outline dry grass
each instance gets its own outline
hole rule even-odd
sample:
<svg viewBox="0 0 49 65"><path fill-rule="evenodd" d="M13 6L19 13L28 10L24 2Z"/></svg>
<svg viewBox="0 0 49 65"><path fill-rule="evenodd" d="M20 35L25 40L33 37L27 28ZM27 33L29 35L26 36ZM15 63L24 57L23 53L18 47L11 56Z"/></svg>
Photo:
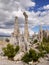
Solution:
<svg viewBox="0 0 49 65"><path fill-rule="evenodd" d="M0 40L0 44L3 44L3 41Z"/></svg>

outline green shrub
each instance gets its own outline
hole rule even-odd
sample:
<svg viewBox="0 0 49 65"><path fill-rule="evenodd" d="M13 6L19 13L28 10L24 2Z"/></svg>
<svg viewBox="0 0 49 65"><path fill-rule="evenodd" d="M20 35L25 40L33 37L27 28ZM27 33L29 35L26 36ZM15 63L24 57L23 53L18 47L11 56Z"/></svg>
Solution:
<svg viewBox="0 0 49 65"><path fill-rule="evenodd" d="M37 43L38 41L36 38L33 42L33 43Z"/></svg>
<svg viewBox="0 0 49 65"><path fill-rule="evenodd" d="M45 37L43 37L43 42L47 42L47 38Z"/></svg>
<svg viewBox="0 0 49 65"><path fill-rule="evenodd" d="M49 43L46 43L42 42L41 45L38 46L38 50L40 51L39 56L41 57L45 57L43 56L47 53L49 53Z"/></svg>
<svg viewBox="0 0 49 65"><path fill-rule="evenodd" d="M45 53L42 51L39 52L41 53L38 53L39 58L42 57L44 57Z"/></svg>
<svg viewBox="0 0 49 65"><path fill-rule="evenodd" d="M49 43L45 43L43 42L42 44L38 46L39 51L47 51L45 52L49 53Z"/></svg>
<svg viewBox="0 0 49 65"><path fill-rule="evenodd" d="M45 50L44 49L44 44L43 46L42 44L38 46L38 50L41 51Z"/></svg>
<svg viewBox="0 0 49 65"><path fill-rule="evenodd" d="M13 59L13 58L19 50L17 45L15 49L14 46L10 44L8 44L7 47L4 47L3 50L5 56L9 56L7 57ZM16 52L16 50L17 50L17 51Z"/></svg>
<svg viewBox="0 0 49 65"><path fill-rule="evenodd" d="M19 50L21 48L18 46L16 46L15 50L16 54Z"/></svg>
<svg viewBox="0 0 49 65"><path fill-rule="evenodd" d="M4 40L7 42L11 41L7 38Z"/></svg>
<svg viewBox="0 0 49 65"><path fill-rule="evenodd" d="M7 47L3 48L4 55L7 56L9 57L7 58L13 58L15 55L15 50L13 46L14 45L8 44Z"/></svg>
<svg viewBox="0 0 49 65"><path fill-rule="evenodd" d="M39 55L38 57L38 53L36 53L36 51L32 49L30 49L28 54L27 52L23 57L22 60L23 61L27 63L33 60L34 62L38 61Z"/></svg>
<svg viewBox="0 0 49 65"><path fill-rule="evenodd" d="M49 45L46 45L44 48L47 53L49 53Z"/></svg>
<svg viewBox="0 0 49 65"><path fill-rule="evenodd" d="M43 37L43 42L44 42L48 43L49 41L49 36L47 37Z"/></svg>
<svg viewBox="0 0 49 65"><path fill-rule="evenodd" d="M38 61L38 57L39 59L38 54L35 50L31 49L30 48L29 53L30 58L34 61Z"/></svg>
<svg viewBox="0 0 49 65"><path fill-rule="evenodd" d="M29 54L30 53L24 53L26 54L22 57L22 61L28 63L30 61Z"/></svg>

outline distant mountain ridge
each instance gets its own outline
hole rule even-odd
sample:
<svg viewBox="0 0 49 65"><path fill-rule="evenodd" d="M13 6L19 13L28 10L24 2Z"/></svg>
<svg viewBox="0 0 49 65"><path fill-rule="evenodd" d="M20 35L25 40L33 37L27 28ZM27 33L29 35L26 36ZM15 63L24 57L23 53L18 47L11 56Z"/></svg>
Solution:
<svg viewBox="0 0 49 65"><path fill-rule="evenodd" d="M12 35L0 35L0 37L10 37Z"/></svg>
<svg viewBox="0 0 49 65"><path fill-rule="evenodd" d="M10 37L11 35L12 34L4 33L0 33L0 37Z"/></svg>

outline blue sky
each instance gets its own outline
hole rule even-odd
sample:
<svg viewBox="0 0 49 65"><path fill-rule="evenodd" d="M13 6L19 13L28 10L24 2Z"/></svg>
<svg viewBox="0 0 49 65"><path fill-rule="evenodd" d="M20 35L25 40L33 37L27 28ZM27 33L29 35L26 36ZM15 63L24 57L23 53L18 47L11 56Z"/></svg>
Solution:
<svg viewBox="0 0 49 65"><path fill-rule="evenodd" d="M30 13L32 11L36 12L39 11L43 12L49 10L49 9L45 10L47 9L42 9L43 6L45 6L49 4L49 0L31 0L37 4L33 7L30 7L29 9ZM35 32L38 32L39 30L39 25L38 25L33 28L31 29ZM45 25L44 25L41 27L45 30L48 29L49 31L49 26Z"/></svg>
<svg viewBox="0 0 49 65"><path fill-rule="evenodd" d="M36 26L33 28L31 29L35 32L38 32L40 28L39 26L40 25ZM49 26L44 25L43 27L42 25L42 29L45 30L47 30L45 29L49 30Z"/></svg>
<svg viewBox="0 0 49 65"><path fill-rule="evenodd" d="M34 10L35 12L40 11L38 10L42 11L46 11L44 9L40 10L40 7L41 8L44 6L49 4L49 0L31 0L37 4L33 7L30 7L29 11L30 11Z"/></svg>
<svg viewBox="0 0 49 65"><path fill-rule="evenodd" d="M39 30L39 25L42 24L44 30L45 28L46 30L46 26L48 30L49 28L49 0L24 0L26 1L22 0L0 0L0 33L3 34L11 34L13 31L14 26L15 16L18 16L19 22L19 23L24 24L24 19L23 12L25 11L26 12L28 16L28 20L29 28L31 32L31 33L36 32L40 31ZM23 28L25 27L23 26L22 26ZM22 29L21 29L22 31L24 30Z"/></svg>

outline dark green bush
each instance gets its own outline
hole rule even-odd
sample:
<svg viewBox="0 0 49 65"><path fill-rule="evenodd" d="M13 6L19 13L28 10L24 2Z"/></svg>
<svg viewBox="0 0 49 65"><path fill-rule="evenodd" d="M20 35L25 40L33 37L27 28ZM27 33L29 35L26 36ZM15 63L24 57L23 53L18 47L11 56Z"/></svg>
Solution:
<svg viewBox="0 0 49 65"><path fill-rule="evenodd" d="M47 42L47 38L45 37L43 37L43 42Z"/></svg>
<svg viewBox="0 0 49 65"><path fill-rule="evenodd" d="M38 50L41 51L47 51L45 52L49 53L49 43L45 43L43 42L42 44L38 46Z"/></svg>
<svg viewBox="0 0 49 65"><path fill-rule="evenodd" d="M34 62L38 61L38 57L39 59L38 54L37 52L36 54L36 51L32 49L31 50L30 48L29 53L27 53L23 56L22 61L26 62L27 63L33 60Z"/></svg>
<svg viewBox="0 0 49 65"><path fill-rule="evenodd" d="M7 37L5 41L8 42L10 41Z"/></svg>
<svg viewBox="0 0 49 65"><path fill-rule="evenodd" d="M48 43L49 41L49 36L47 37L43 37L43 42L44 42Z"/></svg>
<svg viewBox="0 0 49 65"><path fill-rule="evenodd" d="M38 50L40 51L43 51L44 49L44 45L42 44L38 46Z"/></svg>
<svg viewBox="0 0 49 65"><path fill-rule="evenodd" d="M49 45L46 45L44 48L47 53L49 53Z"/></svg>
<svg viewBox="0 0 49 65"><path fill-rule="evenodd" d="M22 57L22 61L28 63L30 61L29 54L30 53L24 53L26 54Z"/></svg>
<svg viewBox="0 0 49 65"><path fill-rule="evenodd" d="M16 46L15 50L16 54L19 50L21 48L18 46Z"/></svg>
<svg viewBox="0 0 49 65"><path fill-rule="evenodd" d="M9 57L7 58L13 58L15 55L15 50L13 45L9 44L8 43L7 47L3 48L4 55L7 56Z"/></svg>
<svg viewBox="0 0 49 65"><path fill-rule="evenodd" d="M36 38L33 43L37 43L38 41Z"/></svg>
<svg viewBox="0 0 49 65"><path fill-rule="evenodd" d="M45 54L49 53L49 43L42 42L41 45L38 46L38 50L40 51L39 55L40 57L44 57Z"/></svg>
<svg viewBox="0 0 49 65"><path fill-rule="evenodd" d="M3 50L5 56L9 56L7 57L13 59L13 58L19 50L17 45L15 49L14 46L10 44L8 44L7 47L4 47ZM17 51L16 52L16 50L17 50Z"/></svg>
<svg viewBox="0 0 49 65"><path fill-rule="evenodd" d="M38 58L38 54L35 50L31 49L29 50L29 54L30 58L34 61L37 61L39 57Z"/></svg>
<svg viewBox="0 0 49 65"><path fill-rule="evenodd" d="M44 57L45 53L42 51L39 52L41 53L38 53L39 58L42 57Z"/></svg>

